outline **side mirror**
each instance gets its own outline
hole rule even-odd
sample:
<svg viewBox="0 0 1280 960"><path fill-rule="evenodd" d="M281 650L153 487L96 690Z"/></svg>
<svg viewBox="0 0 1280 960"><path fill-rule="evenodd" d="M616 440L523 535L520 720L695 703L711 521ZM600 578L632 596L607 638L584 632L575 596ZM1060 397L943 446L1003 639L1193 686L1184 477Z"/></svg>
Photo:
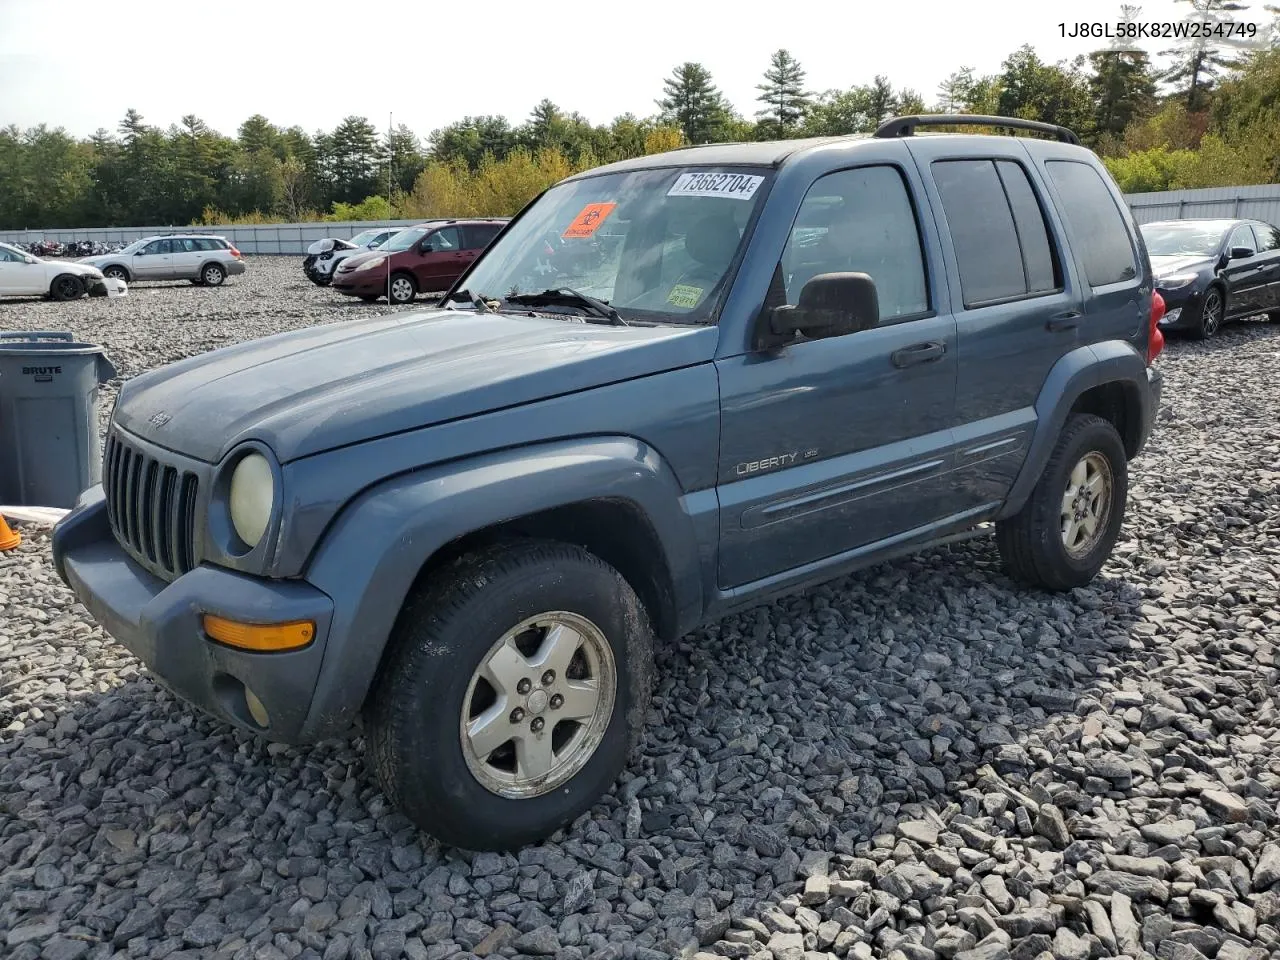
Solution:
<svg viewBox="0 0 1280 960"><path fill-rule="evenodd" d="M430 243L424 242L419 248L420 253L425 254L433 252L433 247Z"/></svg>
<svg viewBox="0 0 1280 960"><path fill-rule="evenodd" d="M1256 254L1251 248L1240 246L1230 248L1229 259L1241 259L1250 258Z"/></svg>
<svg viewBox="0 0 1280 960"><path fill-rule="evenodd" d="M796 305L782 305L773 310L769 319L769 330L776 342L786 342L799 332L809 339L827 338L846 335L874 327L879 321L878 298L874 282L866 273L845 272L818 275L809 280L802 289Z"/></svg>

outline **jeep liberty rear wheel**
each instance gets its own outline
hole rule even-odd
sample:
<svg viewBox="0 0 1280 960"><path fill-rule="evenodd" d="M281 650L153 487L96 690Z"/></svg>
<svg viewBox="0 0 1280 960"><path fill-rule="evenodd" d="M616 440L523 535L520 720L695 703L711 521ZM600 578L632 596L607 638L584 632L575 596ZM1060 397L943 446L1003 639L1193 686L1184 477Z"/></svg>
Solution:
<svg viewBox="0 0 1280 960"><path fill-rule="evenodd" d="M1121 440L1113 424L1097 416L1076 414L1069 417L1040 478L1023 508L1013 517L997 523L997 543L1008 573L1018 581L1054 590L1066 590L1090 583L1105 563L1119 535L1127 497L1127 457Z"/></svg>
<svg viewBox="0 0 1280 960"><path fill-rule="evenodd" d="M652 672L652 632L646 612L630 586L617 571L580 547L543 541L513 541L463 557L405 602L366 709L369 760L378 783L396 806L418 826L445 843L472 850L508 850L543 839L590 808L614 784L642 730Z"/></svg>

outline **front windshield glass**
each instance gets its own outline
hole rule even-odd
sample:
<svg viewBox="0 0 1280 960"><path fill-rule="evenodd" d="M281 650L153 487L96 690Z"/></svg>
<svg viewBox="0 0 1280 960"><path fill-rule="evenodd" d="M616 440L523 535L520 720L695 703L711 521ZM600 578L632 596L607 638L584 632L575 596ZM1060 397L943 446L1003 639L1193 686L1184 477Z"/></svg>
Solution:
<svg viewBox="0 0 1280 960"><path fill-rule="evenodd" d="M554 186L492 245L464 282L470 294L501 300L566 287L607 302L625 318L705 324L723 295L729 269L742 243L753 214L762 202L771 171L763 169L693 167L652 169L599 175Z"/></svg>
<svg viewBox="0 0 1280 960"><path fill-rule="evenodd" d="M407 250L411 248L429 232L430 227L412 227L401 231L390 238L380 249L391 252Z"/></svg>
<svg viewBox="0 0 1280 960"><path fill-rule="evenodd" d="M1141 228L1149 256L1196 256L1211 257L1217 252L1225 230L1221 224L1183 223L1144 224Z"/></svg>
<svg viewBox="0 0 1280 960"><path fill-rule="evenodd" d="M374 229L361 232L350 238L349 242L358 246L368 245L381 231Z"/></svg>
<svg viewBox="0 0 1280 960"><path fill-rule="evenodd" d="M141 248L148 240L148 238L142 238L132 242L123 248L119 253L132 253Z"/></svg>

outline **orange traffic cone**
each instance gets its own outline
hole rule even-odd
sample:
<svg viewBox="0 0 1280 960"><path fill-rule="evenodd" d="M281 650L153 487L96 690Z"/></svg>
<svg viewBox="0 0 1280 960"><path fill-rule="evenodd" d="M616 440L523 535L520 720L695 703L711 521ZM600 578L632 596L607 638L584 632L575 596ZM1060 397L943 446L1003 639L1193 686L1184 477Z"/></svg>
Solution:
<svg viewBox="0 0 1280 960"><path fill-rule="evenodd" d="M0 551L6 551L16 548L21 542L21 536L15 531L10 528L3 515L0 515Z"/></svg>

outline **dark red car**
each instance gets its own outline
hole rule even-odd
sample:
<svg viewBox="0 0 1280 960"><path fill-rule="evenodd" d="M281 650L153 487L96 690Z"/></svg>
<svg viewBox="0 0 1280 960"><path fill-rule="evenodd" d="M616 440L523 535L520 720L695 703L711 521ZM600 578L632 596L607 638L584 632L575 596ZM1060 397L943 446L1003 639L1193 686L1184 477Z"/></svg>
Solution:
<svg viewBox="0 0 1280 960"><path fill-rule="evenodd" d="M505 218L484 219L456 219L427 221L405 229L388 240L376 250L350 257L341 262L333 274L332 289L370 302L385 296L394 304L411 303L419 293L446 291L508 222Z"/></svg>

